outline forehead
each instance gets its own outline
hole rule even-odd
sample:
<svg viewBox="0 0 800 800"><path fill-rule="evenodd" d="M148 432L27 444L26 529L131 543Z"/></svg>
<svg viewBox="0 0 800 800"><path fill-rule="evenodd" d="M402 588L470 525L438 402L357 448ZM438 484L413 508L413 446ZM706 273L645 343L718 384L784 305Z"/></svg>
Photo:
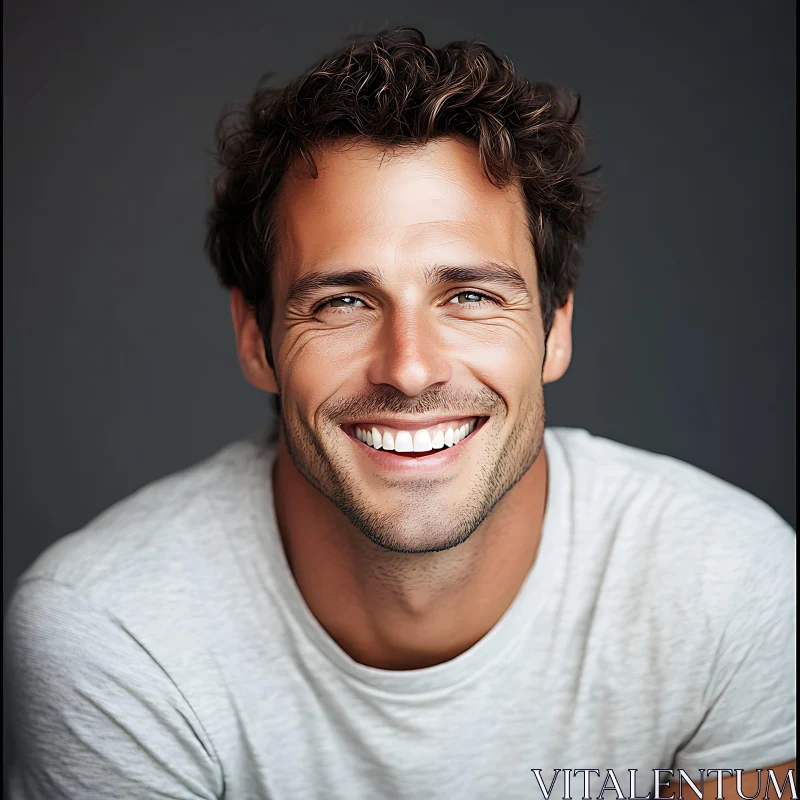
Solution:
<svg viewBox="0 0 800 800"><path fill-rule="evenodd" d="M439 262L495 260L512 264L531 280L535 261L528 231L523 194L517 186L500 189L492 185L483 173L476 146L449 138L412 149L389 152L377 146L366 144L330 147L315 156L319 174L316 180L299 171L291 171L286 177L279 196L277 274L290 279L326 264L376 266L398 275L415 266L424 266Z"/></svg>

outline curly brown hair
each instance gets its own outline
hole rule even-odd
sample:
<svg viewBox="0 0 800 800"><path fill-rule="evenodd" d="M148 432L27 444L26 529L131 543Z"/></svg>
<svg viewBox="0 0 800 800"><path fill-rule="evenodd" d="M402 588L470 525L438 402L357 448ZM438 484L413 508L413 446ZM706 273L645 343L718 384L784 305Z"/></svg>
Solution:
<svg viewBox="0 0 800 800"><path fill-rule="evenodd" d="M486 177L499 188L517 182L526 199L529 228L538 267L538 285L546 338L555 313L577 284L580 253L599 193L588 177L596 170L583 171L586 154L584 135L577 123L581 97L546 83L531 83L517 74L512 64L482 42L453 42L437 49L430 47L419 29L404 27L380 33L372 40L353 43L345 52L324 59L282 88L259 87L246 107L223 113L216 130L217 152L222 171L214 183L206 249L225 288L239 287L248 305L256 311L269 365L274 368L270 339L273 309L270 274L276 247L274 219L275 200L282 177L292 165L306 163L310 176L317 178L314 149L341 139L360 139L389 148L423 145L436 137L460 137L475 142Z"/></svg>

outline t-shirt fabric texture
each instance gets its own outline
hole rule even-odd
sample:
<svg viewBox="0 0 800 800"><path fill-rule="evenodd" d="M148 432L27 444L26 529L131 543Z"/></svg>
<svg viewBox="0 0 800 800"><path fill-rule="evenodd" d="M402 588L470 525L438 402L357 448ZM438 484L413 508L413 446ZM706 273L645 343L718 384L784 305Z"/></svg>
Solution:
<svg viewBox="0 0 800 800"><path fill-rule="evenodd" d="M639 795L652 790L654 768L684 769L697 780L700 769L769 767L795 758L796 537L792 528L770 507L750 494L681 461L621 444L575 428L547 428L548 496L539 554L511 607L486 636L453 661L409 672L380 670L357 663L338 646L310 612L290 572L274 514L271 471L277 452L275 430L266 429L226 447L203 462L145 487L46 550L20 579L6 613L6 655L17 757L10 779L11 798L225 798L229 800L542 798L533 769L549 784L557 770L597 769L625 779L637 769ZM574 777L571 795L583 797L583 778ZM559 777L553 797L564 793Z"/></svg>

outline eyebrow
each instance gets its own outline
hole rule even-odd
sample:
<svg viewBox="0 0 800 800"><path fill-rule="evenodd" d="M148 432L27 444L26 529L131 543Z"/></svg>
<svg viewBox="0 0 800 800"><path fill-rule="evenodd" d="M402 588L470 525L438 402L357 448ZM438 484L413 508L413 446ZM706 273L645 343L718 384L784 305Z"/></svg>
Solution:
<svg viewBox="0 0 800 800"><path fill-rule="evenodd" d="M504 263L496 261L488 261L473 265L435 265L424 269L425 285L434 286L450 283L488 282L503 285L514 291L528 293L528 286L523 276L514 268ZM287 304L301 304L313 297L322 289L345 287L353 287L379 289L383 284L381 271L359 268L336 271L324 270L316 270L301 277L292 282L287 293Z"/></svg>

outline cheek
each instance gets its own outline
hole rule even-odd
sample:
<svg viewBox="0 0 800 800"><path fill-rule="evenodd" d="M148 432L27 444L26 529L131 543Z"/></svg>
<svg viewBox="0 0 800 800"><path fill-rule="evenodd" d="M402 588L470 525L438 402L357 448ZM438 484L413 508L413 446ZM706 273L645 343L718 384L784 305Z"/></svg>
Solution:
<svg viewBox="0 0 800 800"><path fill-rule="evenodd" d="M344 391L345 386L358 383L359 370L363 370L363 355L365 351L364 334L350 329L345 335L342 330L314 331L305 331L293 338L290 334L283 343L282 366L283 388L287 396L293 397L296 404L312 413L324 401Z"/></svg>
<svg viewBox="0 0 800 800"><path fill-rule="evenodd" d="M462 348L465 354L462 361L474 377L503 398L510 409L518 406L526 395L541 384L541 370L542 354L538 340L534 333L520 328L499 325L488 326L478 335L472 337L468 347Z"/></svg>

